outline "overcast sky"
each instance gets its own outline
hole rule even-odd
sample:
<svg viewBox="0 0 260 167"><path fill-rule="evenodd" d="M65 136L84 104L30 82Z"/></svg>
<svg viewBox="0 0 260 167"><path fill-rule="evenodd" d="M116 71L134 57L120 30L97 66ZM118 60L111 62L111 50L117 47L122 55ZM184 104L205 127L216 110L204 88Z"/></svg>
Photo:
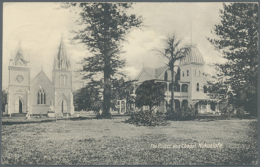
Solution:
<svg viewBox="0 0 260 167"><path fill-rule="evenodd" d="M214 25L220 22L219 11L223 7L222 3L174 3L136 3L129 12L134 13L143 17L145 26L140 29L133 29L127 36L127 42L123 43L125 52L121 57L126 60L127 64L124 69L126 73L132 79L136 77L144 65L147 67L158 67L163 66L166 60L151 53L149 50L163 47L162 40L169 34L175 33L178 37L183 38L183 44L187 44L191 43L196 44L206 63L222 62L221 56L212 46L205 37L212 37L211 31L213 30ZM44 71L51 80L52 78L53 60L58 51L58 47L60 42L61 34L63 34L64 41L71 60L72 69L75 70L80 67L77 63L83 57L90 56L90 54L85 48L78 44L74 45L69 44L69 39L75 35L68 31L78 28L74 20L79 16L68 9L58 9L59 3L4 3L3 8L3 87L8 87L8 69L9 59L14 57L19 41L25 54L25 58L30 61L31 73L31 80L40 72L42 65ZM74 91L78 86L78 84L74 84Z"/></svg>

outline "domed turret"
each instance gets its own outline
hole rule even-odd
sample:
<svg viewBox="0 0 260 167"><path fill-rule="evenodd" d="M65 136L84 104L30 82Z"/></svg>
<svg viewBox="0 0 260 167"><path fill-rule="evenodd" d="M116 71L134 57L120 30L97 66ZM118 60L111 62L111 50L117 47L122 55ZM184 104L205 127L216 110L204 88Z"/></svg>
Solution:
<svg viewBox="0 0 260 167"><path fill-rule="evenodd" d="M189 64L193 64L204 65L205 63L201 54L197 48L196 47L192 47L188 52L186 56L182 59L180 61L180 66L188 65Z"/></svg>

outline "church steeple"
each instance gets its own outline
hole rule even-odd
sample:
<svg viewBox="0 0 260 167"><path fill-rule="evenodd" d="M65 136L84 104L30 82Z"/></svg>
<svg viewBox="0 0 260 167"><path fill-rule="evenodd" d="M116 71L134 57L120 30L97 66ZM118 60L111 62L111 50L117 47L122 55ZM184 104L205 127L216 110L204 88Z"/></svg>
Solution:
<svg viewBox="0 0 260 167"><path fill-rule="evenodd" d="M61 41L58 49L58 53L56 57L55 55L54 62L54 69L58 69L69 70L70 68L70 61L69 61L65 46L63 41L63 37L61 37Z"/></svg>
<svg viewBox="0 0 260 167"><path fill-rule="evenodd" d="M21 45L21 44L20 40L19 42L16 54L15 55L14 59L10 59L10 65L15 66L25 66L25 67L29 66L29 61L26 61L24 58L24 56Z"/></svg>

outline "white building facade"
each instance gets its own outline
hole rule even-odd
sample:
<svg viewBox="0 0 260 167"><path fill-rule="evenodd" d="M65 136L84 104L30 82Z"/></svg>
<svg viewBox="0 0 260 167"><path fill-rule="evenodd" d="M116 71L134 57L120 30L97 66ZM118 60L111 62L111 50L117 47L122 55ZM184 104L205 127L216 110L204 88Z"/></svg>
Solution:
<svg viewBox="0 0 260 167"><path fill-rule="evenodd" d="M40 114L42 115L46 114L51 111L58 115L69 114L74 114L74 110L72 88L72 74L69 60L64 45L63 40L62 40L57 50L57 54L54 58L53 70L52 75L52 81L48 78L42 69L38 74L38 75L31 80L30 77L30 66L29 61L25 60L22 50L20 46L16 54L13 59L10 59L9 67L9 80L7 101L8 109L6 114L20 113L36 115Z"/></svg>
<svg viewBox="0 0 260 167"><path fill-rule="evenodd" d="M207 90L207 83L208 79L204 71L204 67L205 63L202 55L196 47L192 47L189 51L185 57L179 62L178 70L175 71L174 79L176 84L174 86L174 95L175 109L181 108L186 105L190 105L195 106L199 113L212 113L219 112L219 100L211 97ZM166 111L167 106L170 104L171 96L171 88L173 87L171 83L171 73L170 69L166 66L158 68L151 68L143 67L140 73L136 78L135 87L136 89L143 82L147 80L154 80L157 82L161 82L164 84L165 92L165 102L156 109L162 111Z"/></svg>

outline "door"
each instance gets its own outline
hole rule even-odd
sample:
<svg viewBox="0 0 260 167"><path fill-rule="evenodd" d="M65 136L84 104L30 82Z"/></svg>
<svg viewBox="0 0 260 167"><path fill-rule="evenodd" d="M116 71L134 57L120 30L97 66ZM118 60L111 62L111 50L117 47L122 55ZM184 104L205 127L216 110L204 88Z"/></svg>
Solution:
<svg viewBox="0 0 260 167"><path fill-rule="evenodd" d="M17 98L15 102L14 113L19 113L19 107L20 109L19 104L20 99L18 97L18 100Z"/></svg>
<svg viewBox="0 0 260 167"><path fill-rule="evenodd" d="M62 100L60 108L61 109L61 113L67 113L67 102L64 100Z"/></svg>
<svg viewBox="0 0 260 167"><path fill-rule="evenodd" d="M15 108L14 113L22 113L22 106L23 108L22 104L23 105L21 100L19 97L15 102Z"/></svg>

